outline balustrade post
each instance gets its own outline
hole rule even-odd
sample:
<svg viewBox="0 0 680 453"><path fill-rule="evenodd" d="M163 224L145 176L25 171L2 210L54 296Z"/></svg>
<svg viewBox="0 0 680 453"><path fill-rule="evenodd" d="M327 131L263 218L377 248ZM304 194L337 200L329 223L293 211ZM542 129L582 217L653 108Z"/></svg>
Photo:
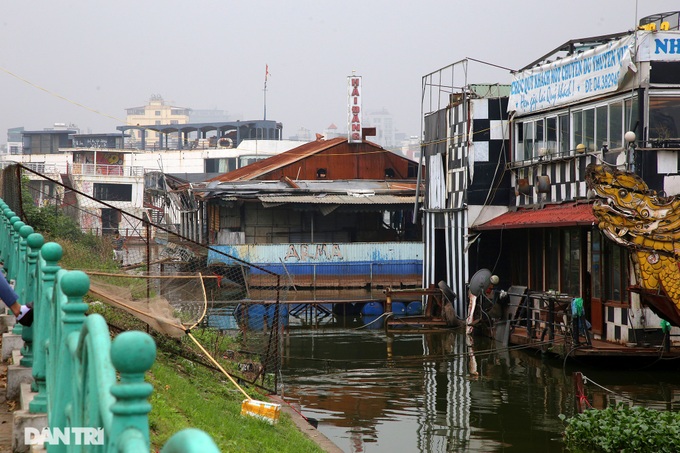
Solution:
<svg viewBox="0 0 680 453"><path fill-rule="evenodd" d="M150 369L156 359L156 346L152 336L140 331L128 331L122 333L115 338L111 347L111 362L120 375L120 381L112 386L111 392L117 401L110 407L113 414L111 432L107 434L109 451L122 451L121 439L128 438L123 434L128 430L138 430L143 436L148 450L150 444L149 435L148 413L151 409L151 405L147 400L153 390L153 386L144 380L145 372Z"/></svg>
<svg viewBox="0 0 680 453"><path fill-rule="evenodd" d="M11 235L10 249L8 253L9 261L9 268L7 268L7 280L16 288L16 283L18 268L20 239L19 230L26 224L20 220L18 216L14 215L10 219L10 229ZM23 327L20 323L16 323L12 330L12 333L18 335L22 335ZM25 302L19 299L20 303L24 304Z"/></svg>
<svg viewBox="0 0 680 453"><path fill-rule="evenodd" d="M27 243L27 239L29 235L34 233L33 228L27 225L23 225L18 229L19 237L19 247L17 273L17 278L15 287L15 291L19 296L18 300L23 306L32 301L31 296L31 292L28 287L29 277L29 269ZM22 331L22 338L24 341L24 346L21 351L22 355L20 365L26 367L32 367L33 361L33 326L23 326Z"/></svg>
<svg viewBox="0 0 680 453"><path fill-rule="evenodd" d="M51 355L53 350L50 344L50 359L55 361L54 389L49 387L50 397L54 397L54 403L50 403L50 407L48 411L49 427L64 429L68 426L71 419L78 419L73 410L78 406L74 400L83 396L74 394L74 380L84 378L75 374L73 359L69 345L76 344L83 324L88 306L82 299L89 290L90 279L83 271L65 271L57 274L57 282L66 299L59 297L59 289L55 285L57 312L60 307L63 312L61 319L61 325L57 324L56 329L61 329L61 333L57 332L58 344L55 344L56 358ZM58 446L54 446L56 451L60 451Z"/></svg>
<svg viewBox="0 0 680 453"><path fill-rule="evenodd" d="M3 260L6 253L6 246L8 237L6 233L7 233L7 220L6 213L10 210L4 200L0 199L0 211L2 214L0 217L0 261Z"/></svg>
<svg viewBox="0 0 680 453"><path fill-rule="evenodd" d="M8 229L9 237L7 249L7 255L5 258L4 265L8 281L10 281L15 278L15 272L14 268L16 252L18 249L17 233L14 226L15 222L20 222L20 218L11 210L8 214Z"/></svg>
<svg viewBox="0 0 680 453"><path fill-rule="evenodd" d="M52 326L50 322L50 298L53 290L55 274L60 268L56 264L62 255L62 249L59 244L53 243L44 244L44 239L42 235L35 233L26 238L31 251L29 255L30 263L33 268L34 281L32 285L35 290L33 294L34 299L34 347L33 352L34 356L32 373L34 380L34 389L37 393L29 404L29 413L47 413L46 373L47 365L47 348ZM39 266L37 260L42 258L46 264Z"/></svg>

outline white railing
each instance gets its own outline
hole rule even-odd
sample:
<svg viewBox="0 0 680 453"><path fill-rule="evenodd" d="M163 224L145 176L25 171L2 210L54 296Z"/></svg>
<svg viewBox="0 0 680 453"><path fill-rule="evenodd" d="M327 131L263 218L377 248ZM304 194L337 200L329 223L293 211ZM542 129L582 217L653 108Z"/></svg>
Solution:
<svg viewBox="0 0 680 453"><path fill-rule="evenodd" d="M130 176L143 176L144 172L143 167L139 166L108 165L104 164L90 164L74 163L69 166L69 173L73 175L91 175L114 176L119 176L123 177Z"/></svg>

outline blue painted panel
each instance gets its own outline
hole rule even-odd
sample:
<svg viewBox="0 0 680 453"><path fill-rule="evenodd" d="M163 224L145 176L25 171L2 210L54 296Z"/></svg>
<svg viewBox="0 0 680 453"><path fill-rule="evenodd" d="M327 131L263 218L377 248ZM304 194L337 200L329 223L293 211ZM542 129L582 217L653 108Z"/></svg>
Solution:
<svg viewBox="0 0 680 453"><path fill-rule="evenodd" d="M343 243L311 244L253 244L212 246L215 249L278 274L331 276L344 275L422 275L423 255L423 244L419 242L401 242L399 243L359 243L355 244ZM208 257L209 262L222 262L228 264L235 264L233 260L210 249ZM257 269L250 269L253 274L262 273Z"/></svg>

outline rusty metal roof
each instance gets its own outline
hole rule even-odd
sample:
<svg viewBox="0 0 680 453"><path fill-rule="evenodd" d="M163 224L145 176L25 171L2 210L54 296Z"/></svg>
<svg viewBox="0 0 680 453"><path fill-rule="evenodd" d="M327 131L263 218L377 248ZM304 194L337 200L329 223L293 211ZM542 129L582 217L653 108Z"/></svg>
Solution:
<svg viewBox="0 0 680 453"><path fill-rule="evenodd" d="M341 144L347 142L347 137L337 137L329 140L319 140L307 143L293 149L246 166L208 180L209 181L240 181L251 180L283 167ZM378 144L373 146L381 148Z"/></svg>
<svg viewBox="0 0 680 453"><path fill-rule="evenodd" d="M211 179L210 181L237 181L250 180L310 156L326 150L348 140L343 137L338 137L328 140L319 140L307 143L291 150L254 163Z"/></svg>
<svg viewBox="0 0 680 453"><path fill-rule="evenodd" d="M568 204L564 205L553 205L547 206L541 209L520 209L516 211L511 211L494 218L483 224L471 227L476 230L490 230L547 227L558 227L588 225L594 225L596 221L591 204Z"/></svg>

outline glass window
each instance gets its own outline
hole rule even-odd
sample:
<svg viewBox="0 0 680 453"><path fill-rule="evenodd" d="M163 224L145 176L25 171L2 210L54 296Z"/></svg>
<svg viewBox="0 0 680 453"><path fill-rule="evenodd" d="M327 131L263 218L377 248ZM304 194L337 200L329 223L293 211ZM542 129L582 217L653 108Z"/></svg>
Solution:
<svg viewBox="0 0 680 453"><path fill-rule="evenodd" d="M560 290L565 293L576 296L580 294L580 237L578 229L565 229L561 231L562 235L562 252L560 261L562 266L560 274L561 278L561 286Z"/></svg>
<svg viewBox="0 0 680 453"><path fill-rule="evenodd" d="M572 114L573 140L574 147L578 147L578 145L583 144L585 145L584 141L583 122L583 111L577 111Z"/></svg>
<svg viewBox="0 0 680 453"><path fill-rule="evenodd" d="M663 97L659 96L649 97L649 139L663 140L676 139L680 138L680 97L667 96Z"/></svg>
<svg viewBox="0 0 680 453"><path fill-rule="evenodd" d="M617 246L612 246L609 266L610 272L609 299L616 302L623 301L622 282L621 248Z"/></svg>
<svg viewBox="0 0 680 453"><path fill-rule="evenodd" d="M591 271L592 293L592 297L598 299L602 299L601 276L601 271L602 255L601 251L602 243L602 237L599 231L594 231L591 237L592 238L591 249L591 264L592 266Z"/></svg>
<svg viewBox="0 0 680 453"><path fill-rule="evenodd" d="M607 106L601 106L596 108L596 129L595 144L597 149L601 149L606 143L608 146L608 139L607 135L608 127L608 110Z"/></svg>
<svg viewBox="0 0 680 453"><path fill-rule="evenodd" d="M609 109L609 148L611 149L623 147L623 106L621 101L620 101L610 104Z"/></svg>
<svg viewBox="0 0 680 453"><path fill-rule="evenodd" d="M93 196L97 199L105 201L132 201L132 184L120 184L98 183L93 183Z"/></svg>
<svg viewBox="0 0 680 453"><path fill-rule="evenodd" d="M626 131L631 131L635 132L637 137L641 139L639 131L642 129L639 124L639 120L638 103L637 96L635 96L631 99L625 100L625 119Z"/></svg>
<svg viewBox="0 0 680 453"><path fill-rule="evenodd" d="M546 119L546 147L550 154L554 154L557 149L557 117L550 117Z"/></svg>
<svg viewBox="0 0 680 453"><path fill-rule="evenodd" d="M534 122L525 122L523 126L524 126L523 136L524 152L525 159L528 159L535 155L536 155L533 147L534 145Z"/></svg>
<svg viewBox="0 0 680 453"><path fill-rule="evenodd" d="M516 126L517 139L516 142L516 153L515 160L520 161L524 160L525 153L524 152L524 142L523 144L524 136L524 124L520 122Z"/></svg>
<svg viewBox="0 0 680 453"><path fill-rule="evenodd" d="M570 123L568 114L559 115L559 148L560 154L567 155L571 149L570 142Z"/></svg>
<svg viewBox="0 0 680 453"><path fill-rule="evenodd" d="M595 140L595 109L588 109L583 111L584 135L584 140L583 142L586 147L587 151L596 151Z"/></svg>
<svg viewBox="0 0 680 453"><path fill-rule="evenodd" d="M541 119L535 122L535 134L534 153L535 158L540 155L540 149L545 148L544 139L544 121L545 120Z"/></svg>

